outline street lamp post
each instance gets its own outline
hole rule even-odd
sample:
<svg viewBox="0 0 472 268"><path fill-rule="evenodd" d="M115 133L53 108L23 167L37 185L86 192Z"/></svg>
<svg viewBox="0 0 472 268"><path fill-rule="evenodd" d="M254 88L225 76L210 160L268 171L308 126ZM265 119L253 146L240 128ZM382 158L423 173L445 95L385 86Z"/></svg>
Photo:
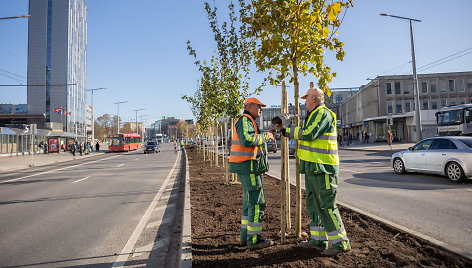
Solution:
<svg viewBox="0 0 472 268"><path fill-rule="evenodd" d="M144 109L137 109L135 110L134 110L136 114L135 118L136 122L135 120L136 124L136 131L139 135L138 126L138 117L137 113L140 111L146 110Z"/></svg>
<svg viewBox="0 0 472 268"><path fill-rule="evenodd" d="M21 15L21 16L5 17L1 17L0 20L14 19L21 18L28 18L32 16L30 15Z"/></svg>
<svg viewBox="0 0 472 268"><path fill-rule="evenodd" d="M422 131L421 118L419 98L419 88L416 70L416 65L414 45L412 22L412 21L419 22L421 22L421 20L410 18L392 15L384 13L379 14L382 16L387 16L400 19L407 20L409 21L410 31L411 53L412 58L413 80L415 99L415 121L418 140L418 141L422 140Z"/></svg>
<svg viewBox="0 0 472 268"><path fill-rule="evenodd" d="M94 91L103 89L107 89L103 87L99 88L95 88L85 90L87 91L91 91L91 98L92 114L92 143L94 140L94 106L93 101Z"/></svg>
<svg viewBox="0 0 472 268"><path fill-rule="evenodd" d="M141 126L143 123L143 117L149 116L147 115L141 115L139 116L140 118ZM144 139L144 132L141 138L142 138L142 142ZM139 132L138 133L139 135Z"/></svg>
<svg viewBox="0 0 472 268"><path fill-rule="evenodd" d="M120 125L119 110L119 105L125 103L129 102L127 101L123 101L119 102L113 103L118 105L117 108L117 134L121 133L120 132Z"/></svg>

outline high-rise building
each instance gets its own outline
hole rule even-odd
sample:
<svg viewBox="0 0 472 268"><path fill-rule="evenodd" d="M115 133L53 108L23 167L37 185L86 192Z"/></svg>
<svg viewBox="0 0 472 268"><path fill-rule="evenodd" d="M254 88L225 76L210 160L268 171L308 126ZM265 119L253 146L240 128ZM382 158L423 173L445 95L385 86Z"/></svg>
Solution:
<svg viewBox="0 0 472 268"><path fill-rule="evenodd" d="M86 84L87 21L87 10L85 0L29 0L29 12L31 16L29 20L28 37L28 85L27 96L28 112L34 114L46 113L46 122L51 125L62 126L63 130L85 136Z"/></svg>

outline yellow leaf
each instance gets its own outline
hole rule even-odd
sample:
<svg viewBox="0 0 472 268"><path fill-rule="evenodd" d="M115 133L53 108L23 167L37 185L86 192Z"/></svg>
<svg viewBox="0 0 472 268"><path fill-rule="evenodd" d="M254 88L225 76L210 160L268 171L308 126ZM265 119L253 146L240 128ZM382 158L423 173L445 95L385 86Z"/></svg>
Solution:
<svg viewBox="0 0 472 268"><path fill-rule="evenodd" d="M337 2L333 4L332 7L333 13L337 14L336 15L340 13L341 11L341 3L339 2Z"/></svg>

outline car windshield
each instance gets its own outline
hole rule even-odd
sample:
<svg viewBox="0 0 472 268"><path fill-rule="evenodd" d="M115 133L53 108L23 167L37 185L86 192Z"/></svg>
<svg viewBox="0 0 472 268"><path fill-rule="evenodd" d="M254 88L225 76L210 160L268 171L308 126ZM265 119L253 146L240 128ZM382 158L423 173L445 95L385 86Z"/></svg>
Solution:
<svg viewBox="0 0 472 268"><path fill-rule="evenodd" d="M458 124L463 123L463 110L450 110L452 111L447 111L439 112L437 115L437 122L438 126L444 126Z"/></svg>
<svg viewBox="0 0 472 268"><path fill-rule="evenodd" d="M472 148L472 139L464 138L458 138L459 142L460 141L470 148Z"/></svg>
<svg viewBox="0 0 472 268"><path fill-rule="evenodd" d="M150 145L157 145L157 143L155 142L149 142L147 143L148 147Z"/></svg>

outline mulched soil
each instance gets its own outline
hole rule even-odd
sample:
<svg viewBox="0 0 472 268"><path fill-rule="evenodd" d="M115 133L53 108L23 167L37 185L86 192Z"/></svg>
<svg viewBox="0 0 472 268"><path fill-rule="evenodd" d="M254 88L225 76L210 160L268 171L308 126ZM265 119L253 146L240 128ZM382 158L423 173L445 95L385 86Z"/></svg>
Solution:
<svg viewBox="0 0 472 268"><path fill-rule="evenodd" d="M241 184L235 184L225 185L224 180L225 167L210 167L210 162L203 162L203 157L192 147L187 149L190 173L193 267L472 267L472 261L461 257L437 247L429 243L397 230L363 215L342 207L339 208L353 249L350 252L333 257L326 257L322 253L312 249L306 249L299 247L299 240L293 235L288 236L287 243L281 245L279 236L280 228L280 184L278 180L264 176L264 192L267 204L262 235L275 241L275 245L266 249L251 250L239 245L239 234L242 202L241 197ZM302 229L308 233L309 220L306 214L303 200ZM292 223L295 218L295 200L292 200ZM295 190L292 186L291 198L295 197Z"/></svg>

